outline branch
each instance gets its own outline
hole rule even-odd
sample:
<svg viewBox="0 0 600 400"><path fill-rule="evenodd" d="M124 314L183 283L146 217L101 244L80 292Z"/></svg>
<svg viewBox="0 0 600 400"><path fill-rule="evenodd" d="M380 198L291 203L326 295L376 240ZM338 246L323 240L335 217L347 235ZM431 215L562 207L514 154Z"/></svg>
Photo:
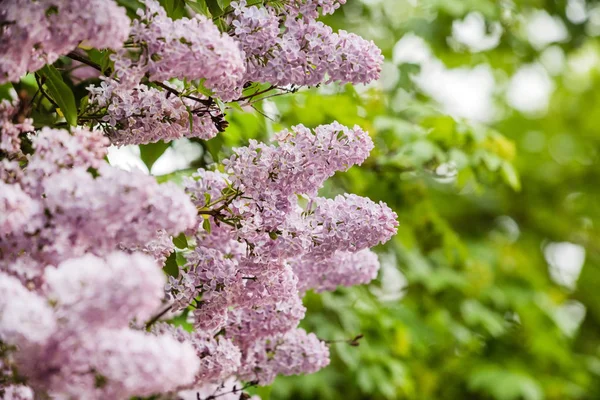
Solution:
<svg viewBox="0 0 600 400"><path fill-rule="evenodd" d="M155 323L163 316L172 309L172 305L169 305L169 306L159 312L159 313L154 316L145 324L145 328L148 329Z"/></svg>

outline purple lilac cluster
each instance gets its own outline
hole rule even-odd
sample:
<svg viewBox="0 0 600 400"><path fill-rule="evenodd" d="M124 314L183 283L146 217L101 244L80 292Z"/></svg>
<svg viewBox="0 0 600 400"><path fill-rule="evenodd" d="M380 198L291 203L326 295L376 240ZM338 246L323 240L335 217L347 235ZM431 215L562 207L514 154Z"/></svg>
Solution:
<svg viewBox="0 0 600 400"><path fill-rule="evenodd" d="M138 84L130 89L113 79L107 78L98 86L89 86L90 101L94 106L96 112L105 109L107 114L102 118L101 125L112 143L116 145L139 144L153 143L162 140L166 142L185 137L195 137L207 140L215 136L219 132L211 117L211 111L194 109L200 104L188 99L183 99L161 90L142 84Z"/></svg>
<svg viewBox="0 0 600 400"><path fill-rule="evenodd" d="M4 3L0 9L0 83L17 80L26 73L35 71L47 64L56 61L59 56L66 54L74 49L83 41L90 47L119 49L128 37L130 29L130 21L123 7L118 6L114 0L12 0Z"/></svg>
<svg viewBox="0 0 600 400"><path fill-rule="evenodd" d="M285 3L283 11L276 10L269 6L260 9L256 6L247 7L246 0L231 3L234 11L231 21L232 33L243 51L246 59L246 81L265 82L278 86L313 86L323 83L337 82L344 83L367 83L379 78L383 58L381 52L372 41L368 41L354 34L343 31L336 33L328 26L316 20L320 14L332 14L344 1L309 1L295 0Z"/></svg>
<svg viewBox="0 0 600 400"><path fill-rule="evenodd" d="M313 372L328 364L328 347L314 336L296 328L306 312L300 297L308 290L335 290L337 286L366 283L375 278L379 267L377 257L369 248L390 239L396 231L397 215L385 205L352 194L329 199L318 197L317 190L337 171L343 171L364 161L373 147L370 136L358 127L350 128L335 123L310 130L302 125L275 134L275 143L270 145L253 142L247 147L234 149L234 155L224 162L225 172L200 170L186 182L186 190L200 212L194 248L185 253L187 263L181 266L178 277L171 277L167 289L175 308L182 310L192 306L190 313L197 334L202 332L210 337L217 334L237 348L242 357L233 375L242 380L255 380L268 385L278 373L286 375ZM205 217L209 218L211 230L205 229Z"/></svg>
<svg viewBox="0 0 600 400"><path fill-rule="evenodd" d="M187 137L210 139L218 133L218 123L223 114L207 97L195 92L191 93L194 100L149 86L146 81L157 81L166 84L169 79L176 78L201 85L222 101L231 101L241 98L243 86L250 82L267 82L275 87L300 86L313 86L323 83L367 83L379 77L383 59L380 50L371 42L344 31L334 33L331 28L316 20L319 15L333 13L344 1L327 0L311 1L294 0L284 3L283 8L248 6L245 1L232 2L233 13L227 17L230 28L228 34L221 33L213 21L202 16L172 20L156 0L145 0L132 25L129 45L112 55L114 74L99 86L89 88L93 110L106 113L100 124L106 130L113 144L141 144Z"/></svg>
<svg viewBox="0 0 600 400"><path fill-rule="evenodd" d="M165 255L165 236L175 235L194 227L197 210L184 192L173 185L158 185L154 179L140 173L128 172L109 166L104 160L108 141L100 132L77 128L71 131L45 128L30 137L33 153L26 155L18 151L13 154L22 164L3 159L0 165L0 316L0 341L8 348L0 360L2 382L26 380L27 386L0 385L0 392L9 398L33 398L33 394L55 398L119 399L172 391L193 384L202 364L192 344L181 342L169 335L153 335L135 328L149 319L160 308L164 298L165 277L158 263L148 254L157 249L157 259ZM5 129L13 129L13 125L2 125L1 134Z"/></svg>
<svg viewBox="0 0 600 400"><path fill-rule="evenodd" d="M197 15L193 18L184 18L173 20L167 16L166 12L156 0L144 0L145 9L138 10L139 19L134 20L131 35L132 41L143 49L138 62L148 74L151 80L163 81L173 78L193 80L202 80L205 87L214 91L215 96L227 101L238 97L241 92L240 82L244 73L244 61L236 43L229 35L221 33L215 24L205 16Z"/></svg>
<svg viewBox="0 0 600 400"><path fill-rule="evenodd" d="M21 140L21 136L34 130L33 124L33 120L29 118L20 117L16 101L1 100L0 103L0 125L1 129L0 136L0 151L10 155L16 153L20 150Z"/></svg>

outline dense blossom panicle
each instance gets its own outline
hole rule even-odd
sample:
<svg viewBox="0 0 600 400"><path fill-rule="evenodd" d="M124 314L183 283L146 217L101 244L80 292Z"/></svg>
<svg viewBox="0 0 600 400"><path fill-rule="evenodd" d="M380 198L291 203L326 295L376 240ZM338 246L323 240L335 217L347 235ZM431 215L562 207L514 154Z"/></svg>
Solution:
<svg viewBox="0 0 600 400"><path fill-rule="evenodd" d="M45 197L41 201L44 210L42 230L32 228L7 240L5 247L0 241L0 248L12 253L27 250L35 258L55 265L63 259L80 256L88 252L99 253L115 249L120 246L128 247L147 243L154 239L157 231L162 228L170 234L177 234L194 226L196 211L186 195L172 184L158 185L154 179L140 172L127 172L104 164L97 171L96 177L81 167L61 171L43 180L41 190Z"/></svg>
<svg viewBox="0 0 600 400"><path fill-rule="evenodd" d="M113 49L102 68L78 74L84 63L65 71L75 83L90 78L101 83L88 87L89 99L78 113L78 120L91 128L71 127L70 131L45 127L36 132L26 110L17 102L0 102L0 298L0 340L7 348L0 365L0 394L12 399L51 398L121 399L161 395L197 398L203 392L208 396L239 399L239 380L270 384L276 376L314 372L330 363L327 343L297 327L306 312L301 299L306 290L335 290L337 286L366 283L375 278L380 263L369 248L390 239L397 229L396 215L385 204L348 194L330 200L316 196L327 179L365 161L374 145L368 134L357 126L350 128L334 123L310 129L300 125L276 134L271 144L252 141L225 161L221 172L201 170L184 181L185 191L170 183L159 185L153 176L112 167L105 161L108 145L145 144L188 137L208 140L224 129L223 101L252 102L257 82L281 89L330 83L367 83L380 76L382 53L371 42L344 31L335 32L317 18L335 12L346 0L288 0L281 5L249 6L246 0L234 1L221 20L228 31L222 33L212 19L199 15L172 20L157 0L144 0L133 24L115 0L14 0L0 10L0 82L12 81L80 47L72 58L86 57L86 47ZM193 332L159 321L175 318ZM28 386L17 386L23 377ZM184 233L188 239L172 238Z"/></svg>
<svg viewBox="0 0 600 400"><path fill-rule="evenodd" d="M23 286L19 280L4 273L0 272L0 314L0 340L8 345L24 346L30 343L43 343L55 332L56 324L52 310L46 302L44 298L35 293L30 291Z"/></svg>
<svg viewBox="0 0 600 400"><path fill-rule="evenodd" d="M55 269L48 269L45 274L49 292L48 296L59 306L61 318L79 320L90 326L94 326L111 328L125 326L133 319L140 321L146 320L160 307L165 279L163 274L153 259L145 255L114 252L107 255L104 259L89 254L82 257L68 260L62 263ZM136 292L140 295L131 295Z"/></svg>
<svg viewBox="0 0 600 400"><path fill-rule="evenodd" d="M314 253L322 255L331 255L336 251L347 251L356 252L388 241L396 232L398 223L396 214L384 202L376 203L367 198L351 194L344 194L333 199L315 198L315 209L313 213L306 217L306 223L314 244Z"/></svg>
<svg viewBox="0 0 600 400"><path fill-rule="evenodd" d="M15 101L11 102L7 100L2 100L0 103L0 152L4 152L8 154L20 153L21 135L34 130L32 119L19 116L19 102Z"/></svg>
<svg viewBox="0 0 600 400"><path fill-rule="evenodd" d="M154 333L161 334L170 334L178 341L184 343L190 343L195 350L196 354L200 360L200 367L195 380L195 384L201 384L220 383L234 375L241 365L241 353L238 347L234 345L231 341L221 336L216 337L200 332L186 332L180 327L175 327L166 323L162 323L152 328Z"/></svg>
<svg viewBox="0 0 600 400"><path fill-rule="evenodd" d="M380 265L376 254L367 248L356 253L340 251L325 259L309 257L301 257L296 260L292 261L294 271L298 277L298 288L300 292L304 292L310 289L320 292L325 291L333 291L339 286L351 286L355 285L366 284L376 278Z"/></svg>
<svg viewBox="0 0 600 400"><path fill-rule="evenodd" d="M164 229L159 229L154 237L150 241L143 245L133 246L128 247L120 243L118 247L122 250L130 252L140 252L152 256L159 265L164 265L168 257L172 254L175 249L172 238Z"/></svg>
<svg viewBox="0 0 600 400"><path fill-rule="evenodd" d="M267 303L259 307L253 307L239 308L229 311L226 327L226 335L242 348L246 348L259 339L273 335L284 333L296 327L300 321L304 318L306 310L302 303L301 298L297 295L285 300L271 303Z"/></svg>
<svg viewBox="0 0 600 400"><path fill-rule="evenodd" d="M245 351L242 360L242 367L240 378L247 380L257 380L263 385L271 384L277 375L295 375L315 372L329 364L329 350L326 344L318 339L313 333L306 333L303 329L295 329L285 334L257 341L254 345Z"/></svg>
<svg viewBox="0 0 600 400"><path fill-rule="evenodd" d="M5 3L0 11L0 83L17 80L26 73L36 71L45 64L52 63L78 46L84 40L90 47L119 49L128 36L131 22L126 14L125 9L112 0L42 0L38 1L22 0L12 0Z"/></svg>
<svg viewBox="0 0 600 400"><path fill-rule="evenodd" d="M97 169L106 162L102 159L106 156L109 142L99 131L75 128L72 133L61 129L53 129L44 127L32 139L32 145L35 152L29 158L26 174L25 185L39 195L39 185L43 179L64 169L77 167Z"/></svg>
<svg viewBox="0 0 600 400"><path fill-rule="evenodd" d="M254 7L245 8L245 1L233 4L234 14L232 22L234 39L238 40L246 56L246 72L245 81L267 82L277 86L311 86L336 81L342 83L367 83L379 78L383 61L382 53L373 42L343 31L336 33L328 26L317 20L319 8L324 14L332 13L343 2L325 0L316 2L299 0L286 5L281 19L275 11L269 8L264 11Z"/></svg>
<svg viewBox="0 0 600 400"><path fill-rule="evenodd" d="M291 0L286 4L291 13L292 12L299 13L307 17L316 18L318 17L320 11L322 15L332 14L342 5L346 3L346 0Z"/></svg>
<svg viewBox="0 0 600 400"><path fill-rule="evenodd" d="M16 184L7 184L0 180L0 239L6 237L10 234L23 230L30 222L32 218L40 212L39 202L34 200L22 190L20 186Z"/></svg>
<svg viewBox="0 0 600 400"><path fill-rule="evenodd" d="M196 386L192 389L180 391L177 394L177 400L188 400L209 399L213 398L221 400L238 400L242 399L253 400L262 400L258 395L250 396L242 396L242 392L241 388L244 388L244 384L233 377L231 377L218 384L205 384L198 386Z"/></svg>
<svg viewBox="0 0 600 400"><path fill-rule="evenodd" d="M255 57L264 56L268 52L276 45L279 38L280 30L280 20L275 10L267 7L247 6L246 0L241 0L230 3L233 10L232 25L234 38L246 55Z"/></svg>
<svg viewBox="0 0 600 400"><path fill-rule="evenodd" d="M26 386L22 385L9 385L11 386L4 387L0 386L0 394L2 394L4 400L34 400L34 394L32 389Z"/></svg>
<svg viewBox="0 0 600 400"><path fill-rule="evenodd" d="M139 84L132 88L128 88L113 80L107 79L98 86L89 86L90 101L93 106L101 109L106 108L108 114L102 118L106 125L105 130L112 143L116 145L155 143L160 140L167 142L184 137L195 137L207 140L215 136L219 132L211 117L213 111L207 111L197 112L198 104L190 100L181 98L143 84Z"/></svg>
<svg viewBox="0 0 600 400"><path fill-rule="evenodd" d="M235 149L235 153L230 159L225 161L228 173L232 175L232 182L251 195L265 195L274 192L285 198L292 194L306 193L314 195L326 179L332 176L337 171L343 171L354 165L363 163L374 146L370 136L356 125L352 130L337 123L321 125L313 131L301 125L293 127L291 131L285 130L277 134L275 138L279 146L269 146L253 141L246 147Z"/></svg>
<svg viewBox="0 0 600 400"><path fill-rule="evenodd" d="M127 329L119 331L102 330L96 337L96 341L88 343L92 357L90 364L106 379L107 383L102 390L104 397L118 399L133 396L149 396L156 393L165 393L193 383L199 367L199 361L194 351L193 346L187 343L182 343L167 335L155 336Z"/></svg>

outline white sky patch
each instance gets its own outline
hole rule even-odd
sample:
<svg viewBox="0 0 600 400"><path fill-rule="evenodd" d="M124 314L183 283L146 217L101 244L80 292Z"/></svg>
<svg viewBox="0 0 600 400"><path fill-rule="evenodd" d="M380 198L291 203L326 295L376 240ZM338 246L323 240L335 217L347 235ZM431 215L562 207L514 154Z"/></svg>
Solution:
<svg viewBox="0 0 600 400"><path fill-rule="evenodd" d="M202 150L200 146L186 139L181 139L173 142L172 146L167 149L155 163L152 167L152 175L162 175L171 173L189 167L191 162L202 156Z"/></svg>
<svg viewBox="0 0 600 400"><path fill-rule="evenodd" d="M582 323L586 313L586 307L581 303L574 300L569 300L560 306L554 313L554 319L556 323L566 336L573 337Z"/></svg>
<svg viewBox="0 0 600 400"><path fill-rule="evenodd" d="M408 282L405 276L398 268L396 256L391 252L378 255L381 265L379 275L381 284L378 287L374 285L370 286L372 292L382 301L397 301L404 297Z"/></svg>
<svg viewBox="0 0 600 400"><path fill-rule="evenodd" d="M147 174L149 173L148 169L141 159L140 154L139 147L134 145L121 146L123 147L110 146L108 149L108 159L111 165L129 171L136 170L134 169L140 170Z"/></svg>
<svg viewBox="0 0 600 400"><path fill-rule="evenodd" d="M410 33L403 36L395 45L393 51L393 62L397 65L405 63L420 64L430 62L433 58L433 56L430 48L426 41L420 37Z"/></svg>
<svg viewBox="0 0 600 400"><path fill-rule="evenodd" d="M566 15L570 22L576 24L580 24L586 21L588 17L588 13L586 7L585 0L569 0L566 9Z"/></svg>
<svg viewBox="0 0 600 400"><path fill-rule="evenodd" d="M554 76L558 75L562 73L564 69L566 64L566 60L564 52L560 47L555 45L547 48L541 53L540 58L540 62L549 73Z"/></svg>
<svg viewBox="0 0 600 400"><path fill-rule="evenodd" d="M493 97L496 87L494 76L489 65L483 64L470 68L449 69L438 59L434 57L428 44L421 38L412 34L407 34L394 46L393 59L395 64L409 63L421 65L421 72L413 79L422 91L440 104L445 112L453 116L480 122L487 122L493 119L495 112Z"/></svg>
<svg viewBox="0 0 600 400"><path fill-rule="evenodd" d="M568 37L568 32L563 22L559 17L550 15L544 10L536 10L530 14L525 26L525 33L530 43L537 49L541 49L552 43L565 41Z"/></svg>
<svg viewBox="0 0 600 400"><path fill-rule="evenodd" d="M496 22L492 23L488 32L485 19L479 12L471 12L462 20L455 20L452 25L452 37L455 41L464 45L472 52L479 52L495 48L499 44L503 31L500 23Z"/></svg>
<svg viewBox="0 0 600 400"><path fill-rule="evenodd" d="M415 81L422 91L441 104L444 111L455 117L460 117L480 122L487 122L493 119L495 112L493 97L496 87L493 73L489 65L479 65L471 69L467 68L447 69L441 61L436 60L422 65L421 72Z"/></svg>
<svg viewBox="0 0 600 400"><path fill-rule="evenodd" d="M522 66L512 77L508 85L506 95L506 99L509 105L520 112L527 114L543 114L547 111L551 96L555 88L554 83L543 66L537 63Z"/></svg>
<svg viewBox="0 0 600 400"><path fill-rule="evenodd" d="M381 77L379 80L379 84L383 90L389 91L395 89L396 86L400 78L400 73L397 66L391 62L385 61L382 68Z"/></svg>
<svg viewBox="0 0 600 400"><path fill-rule="evenodd" d="M547 244L544 248L544 255L549 267L549 273L554 282L567 288L574 289L585 261L586 252L582 246L568 242L554 242Z"/></svg>

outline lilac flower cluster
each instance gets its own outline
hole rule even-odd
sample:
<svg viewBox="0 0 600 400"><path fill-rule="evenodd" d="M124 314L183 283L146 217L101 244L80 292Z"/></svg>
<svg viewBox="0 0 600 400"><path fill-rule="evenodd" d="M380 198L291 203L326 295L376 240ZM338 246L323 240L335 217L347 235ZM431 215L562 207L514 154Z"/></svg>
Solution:
<svg viewBox="0 0 600 400"><path fill-rule="evenodd" d="M148 86L150 80L166 85L169 79L176 78L202 86L211 91L213 97L225 101L240 100L243 87L250 82L270 83L273 87L300 86L312 86L336 81L342 83L367 83L379 77L383 59L380 50L371 42L344 31L334 33L331 28L316 20L319 15L332 13L345 1L329 0L310 1L294 0L285 3L283 9L268 7L247 6L245 0L230 3L234 11L227 18L230 29L228 33L221 33L213 21L202 16L172 20L156 0L144 0L144 8L138 10L138 19L133 20L129 45L111 56L114 63L113 77L105 79L100 86L88 88L93 112L106 115L99 122L114 144L141 144L186 137L213 138L219 130L219 123L223 118L222 111L208 98L188 87L185 95L178 96L171 91Z"/></svg>
<svg viewBox="0 0 600 400"><path fill-rule="evenodd" d="M344 1L321 0L317 1L291 1L285 4L283 12L278 12L270 7L260 9L255 6L247 7L246 0L231 3L234 10L231 22L233 35L246 56L246 81L266 82L278 86L294 85L299 86L313 86L336 81L342 83L367 83L379 77L383 60L381 52L372 41L367 41L356 35L343 31L336 33L329 27L316 19L319 15L319 9L322 14L332 14Z"/></svg>
<svg viewBox="0 0 600 400"><path fill-rule="evenodd" d="M64 130L45 128L30 137L34 153L26 155L17 150L14 154L25 166L4 159L0 164L0 314L0 341L10 350L0 361L2 383L24 378L28 386L0 385L0 391L10 398L33 398L33 394L55 398L119 399L172 391L193 384L202 364L191 343L181 343L170 335L151 335L141 330L129 328L147 320L160 308L164 298L165 276L154 259L132 248L157 248L166 235L176 235L193 227L196 219L196 209L184 192L171 185L159 186L154 179L140 173L131 173L111 167L103 160L108 142L100 132L76 128L70 133ZM3 125L0 130L2 135L14 125Z"/></svg>
<svg viewBox="0 0 600 400"><path fill-rule="evenodd" d="M20 122L19 110L17 106L17 102L11 102L7 100L2 100L0 103L0 124L1 128L0 137L0 151L9 154L20 152L21 139L21 135L34 130L33 124L33 120L29 118L23 118Z"/></svg>
<svg viewBox="0 0 600 400"><path fill-rule="evenodd" d="M278 133L272 146L253 142L247 147L234 149L234 155L224 162L225 173L201 170L186 182L186 190L200 211L194 249L185 253L187 264L180 266L179 277L171 277L167 289L175 308L182 310L192 304L191 317L196 330L210 336L219 333L239 350L242 360L232 375L243 380L257 380L262 384L269 384L277 374L296 374L313 372L328 364L328 347L313 335L296 329L305 312L300 296L307 290L333 290L339 285L366 283L375 278L379 265L377 258L368 248L389 240L396 230L396 215L384 204L354 195L346 195L328 199L318 197L317 192L327 178L364 161L374 145L367 133L357 127L350 129L335 123L311 130L300 125ZM205 218L209 218L211 229L207 231Z"/></svg>
<svg viewBox="0 0 600 400"><path fill-rule="evenodd" d="M144 0L147 9L138 11L139 19L134 20L131 35L133 42L142 48L139 62L152 80L162 81L174 78L193 80L202 80L205 87L214 91L215 95L225 101L235 99L241 92L240 82L244 73L244 62L235 41L229 36L220 32L216 25L206 17L197 15L193 18L170 19L157 0Z"/></svg>
<svg viewBox="0 0 600 400"><path fill-rule="evenodd" d="M348 194L329 199L318 197L319 188L335 173L363 163L374 146L368 134L357 126L349 128L336 123L309 129L301 125L279 132L270 145L253 141L246 147L235 149L220 172L200 170L185 182L185 192L171 183L159 185L151 176L114 168L104 160L108 145L142 144L188 137L211 139L224 127L220 101L243 99L242 90L250 82L270 83L274 87L315 85L331 82L366 83L378 77L383 57L373 43L343 31L335 33L316 18L334 12L345 0L287 0L282 8L247 6L245 0L232 3L233 12L223 16L226 33L205 16L172 20L156 0L145 0L132 24L114 0L14 0L0 11L0 82L14 81L82 45L116 50L99 86L89 86L89 104L77 114L93 121L94 129L73 126L70 131L46 127L36 131L19 103L0 102L0 293L0 342L7 351L0 354L0 393L9 398L61 398L118 399L159 394L219 392L244 380L268 384L277 376L315 372L329 363L329 347L316 336L297 327L305 314L301 296L308 290L335 290L337 286L367 283L375 277L380 263L369 248L389 240L396 231L397 215L384 204ZM190 332L161 321L161 308L185 318L195 331ZM175 251L173 237L185 233L189 248Z"/></svg>
<svg viewBox="0 0 600 400"><path fill-rule="evenodd" d="M218 130L211 118L211 111L194 110L199 105L188 99L182 99L167 92L163 91L140 84L131 89L112 79L105 79L100 86L92 86L88 88L90 93L90 101L94 104L96 112L105 109L107 114L102 118L101 124L113 144L117 145L153 143L162 140L166 142L183 137L196 137L206 140L210 139L217 134Z"/></svg>
<svg viewBox="0 0 600 400"><path fill-rule="evenodd" d="M56 61L59 56L66 54L74 49L84 40L90 47L119 49L128 36L130 28L130 22L124 8L118 6L114 0L11 0L2 5L0 12L0 83L17 80L26 73L36 71L44 65Z"/></svg>

